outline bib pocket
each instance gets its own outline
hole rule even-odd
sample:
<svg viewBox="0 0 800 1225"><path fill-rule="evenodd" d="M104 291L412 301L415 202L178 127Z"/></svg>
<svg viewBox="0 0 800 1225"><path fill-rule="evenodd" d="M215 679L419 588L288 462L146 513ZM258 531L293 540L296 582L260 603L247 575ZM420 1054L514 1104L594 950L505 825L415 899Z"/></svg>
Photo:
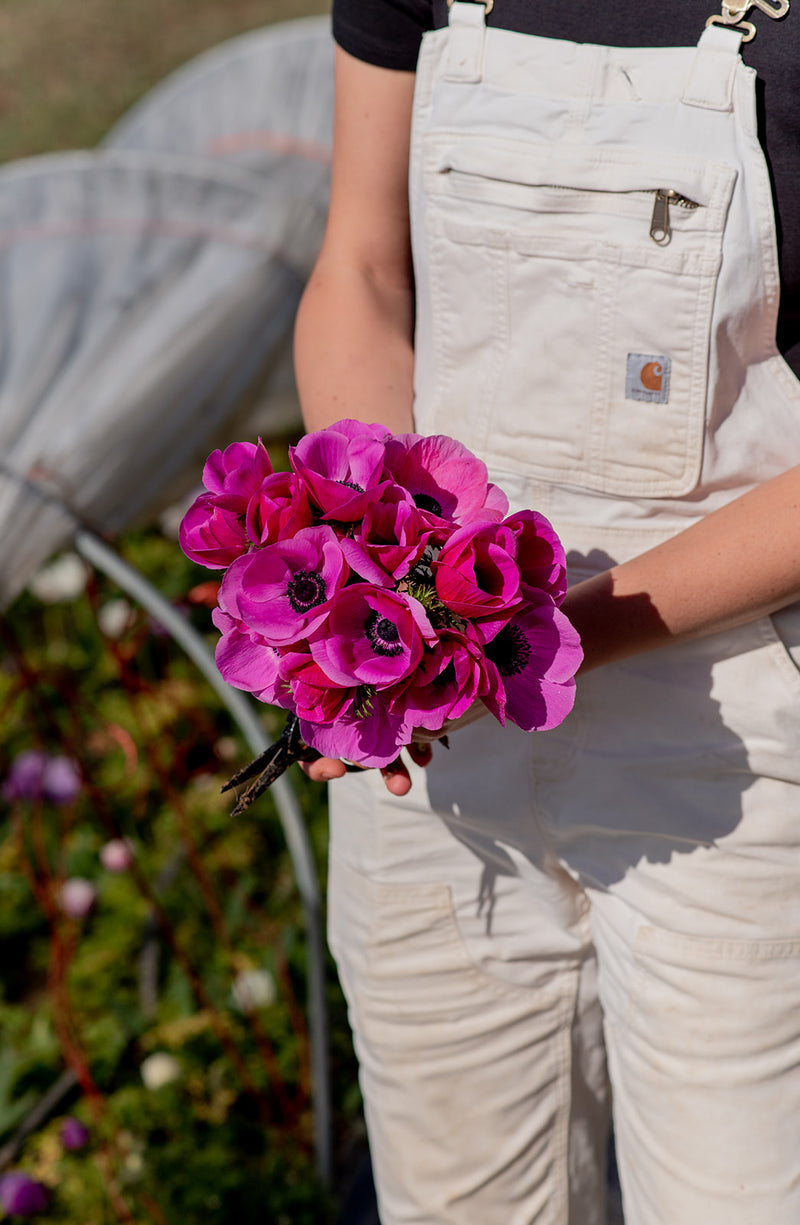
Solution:
<svg viewBox="0 0 800 1225"><path fill-rule="evenodd" d="M722 249L722 234L736 172L726 165L620 148L559 147L476 136L439 134L429 137L425 155L426 233L429 254L434 378L431 410L434 428L458 434L491 465L549 482L620 496L683 496L697 485L702 461L711 316Z"/></svg>

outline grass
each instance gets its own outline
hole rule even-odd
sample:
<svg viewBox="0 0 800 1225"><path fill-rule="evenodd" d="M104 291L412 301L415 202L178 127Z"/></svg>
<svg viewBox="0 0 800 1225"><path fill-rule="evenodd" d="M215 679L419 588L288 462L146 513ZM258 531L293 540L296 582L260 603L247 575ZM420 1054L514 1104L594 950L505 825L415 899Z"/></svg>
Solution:
<svg viewBox="0 0 800 1225"><path fill-rule="evenodd" d="M325 13L329 6L326 0L0 0L0 162L58 150L93 147L111 126L141 95L181 64L226 39L267 24Z"/></svg>

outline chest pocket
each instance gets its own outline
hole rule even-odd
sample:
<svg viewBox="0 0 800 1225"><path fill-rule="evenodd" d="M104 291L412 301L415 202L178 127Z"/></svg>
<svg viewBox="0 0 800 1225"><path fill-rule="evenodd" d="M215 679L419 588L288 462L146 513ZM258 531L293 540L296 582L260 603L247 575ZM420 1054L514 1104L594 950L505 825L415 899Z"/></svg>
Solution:
<svg viewBox="0 0 800 1225"><path fill-rule="evenodd" d="M434 379L430 409L435 429L457 433L493 467L550 482L620 496L678 496L688 494L698 482L702 460L711 318L722 251L722 235L736 172L726 165L620 148L556 147L482 136L435 134L425 149L426 237L429 255Z"/></svg>

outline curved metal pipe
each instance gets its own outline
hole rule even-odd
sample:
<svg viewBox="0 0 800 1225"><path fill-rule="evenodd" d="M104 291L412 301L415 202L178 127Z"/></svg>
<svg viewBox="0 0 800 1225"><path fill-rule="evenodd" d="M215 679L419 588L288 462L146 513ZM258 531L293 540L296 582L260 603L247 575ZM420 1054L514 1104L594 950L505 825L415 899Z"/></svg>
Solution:
<svg viewBox="0 0 800 1225"><path fill-rule="evenodd" d="M329 1186L332 1178L331 1109L328 1058L328 1024L325 991L325 949L321 897L312 851L298 801L289 781L283 775L271 787L282 825L305 915L307 946L307 973L311 1053L315 1156L318 1173L324 1185ZM80 526L74 536L74 547L87 562L107 575L159 621L195 664L231 713L255 757L271 745L252 705L242 692L231 687L220 676L214 658L202 637L182 614L134 567L127 562L97 534Z"/></svg>

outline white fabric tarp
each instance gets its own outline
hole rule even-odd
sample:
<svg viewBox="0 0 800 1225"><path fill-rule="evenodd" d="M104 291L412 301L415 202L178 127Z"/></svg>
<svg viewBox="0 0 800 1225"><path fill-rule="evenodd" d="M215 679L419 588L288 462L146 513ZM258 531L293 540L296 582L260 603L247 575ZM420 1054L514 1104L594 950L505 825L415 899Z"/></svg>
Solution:
<svg viewBox="0 0 800 1225"><path fill-rule="evenodd" d="M234 438L241 419L272 381L285 386L290 334L297 304L320 243L327 202L333 55L326 20L275 26L229 42L179 71L139 104L96 152L54 155L13 163L0 169L0 604L8 604L50 553L65 544L78 522L111 532L154 514L198 482L203 458L211 446Z"/></svg>
<svg viewBox="0 0 800 1225"><path fill-rule="evenodd" d="M241 166L261 175L280 177L283 189L316 203L323 211L326 207L333 107L333 47L328 18L308 18L263 28L228 41L197 57L153 89L110 130L103 142L104 147L151 150L207 157Z"/></svg>

